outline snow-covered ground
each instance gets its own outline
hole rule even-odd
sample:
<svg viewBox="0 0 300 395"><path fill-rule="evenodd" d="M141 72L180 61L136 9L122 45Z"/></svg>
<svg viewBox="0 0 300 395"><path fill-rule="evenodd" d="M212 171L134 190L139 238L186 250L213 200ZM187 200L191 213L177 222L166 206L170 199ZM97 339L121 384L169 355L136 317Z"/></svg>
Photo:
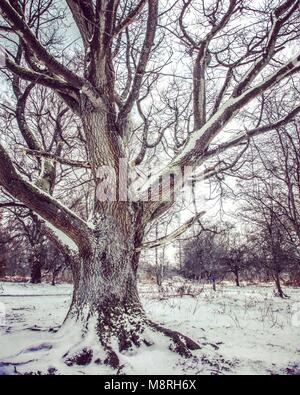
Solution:
<svg viewBox="0 0 300 395"><path fill-rule="evenodd" d="M196 296L179 296L180 284L164 285L164 292L159 292L157 286L146 284L140 284L140 293L147 313L153 320L187 335L202 345L200 350L194 352L195 359L184 359L164 348L159 349L159 345L132 352L123 356L126 367L123 373L134 374L300 374L300 288L285 288L290 298L283 300L273 296L273 287L269 285L236 287L231 284L223 283L215 293L209 286L198 285L194 283L191 289L183 289L181 293L195 293ZM48 344L55 335L48 329L58 327L62 322L69 307L72 289L71 285L58 285L54 287L46 284L40 285L0 283L0 361L13 361L18 353L18 358L31 347L42 344ZM111 373L106 366L66 367L62 373L84 374L104 374ZM0 374L13 374L15 370L10 366L0 363ZM16 370L22 373L22 364ZM5 322L3 315L5 309Z"/></svg>

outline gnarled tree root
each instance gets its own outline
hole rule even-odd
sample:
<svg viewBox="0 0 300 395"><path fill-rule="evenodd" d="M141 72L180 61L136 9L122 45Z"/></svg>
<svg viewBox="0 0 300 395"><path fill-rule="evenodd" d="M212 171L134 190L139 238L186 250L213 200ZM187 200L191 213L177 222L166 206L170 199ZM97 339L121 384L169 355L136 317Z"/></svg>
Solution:
<svg viewBox="0 0 300 395"><path fill-rule="evenodd" d="M192 355L191 351L197 350L202 348L197 344L197 343L185 335L182 334L176 331L171 330L167 328L163 327L156 323L152 322L150 322L151 327L152 327L157 331L164 334L172 340L172 344L170 346L170 350L174 351L180 355L188 358L192 357Z"/></svg>
<svg viewBox="0 0 300 395"><path fill-rule="evenodd" d="M22 372L16 372L20 374L59 374L60 369L56 364L56 360L58 353L57 345L63 345L61 352L62 357L58 365L62 362L65 367L83 367L99 365L106 366L112 369L117 374L124 374L127 368L122 363L122 356L134 355L142 347L149 347L149 351L159 339L165 339L166 348L178 354L184 358L189 358L193 357L192 351L202 348L197 343L188 337L176 331L171 330L151 321L144 317L138 321L132 321L128 324L120 323L114 327L113 333L102 330L101 332L99 327L94 329L90 326L88 332L83 331L79 337L74 340L68 328L59 335L60 331L52 336L58 336L57 340L53 339L53 347L48 343L44 343L37 346L28 348L18 355L26 356L27 361L22 366ZM45 356L47 361L51 361L51 373L48 368L41 368L45 372L34 372L35 368L31 369L30 362L34 359L34 365L37 366L37 361L41 360L42 367ZM17 360L10 365L20 366Z"/></svg>
<svg viewBox="0 0 300 395"><path fill-rule="evenodd" d="M120 356L127 351L137 349L143 345L150 347L156 343L151 338L151 334L155 336L157 333L161 334L170 340L169 349L174 352L185 358L189 358L193 357L192 351L202 348L197 343L188 337L176 331L171 330L151 321L147 321L142 325L139 324L137 328L126 329L122 326L114 336L114 341L108 339L107 335L104 336L100 333L98 333L99 340L106 356L101 358L94 358L94 353L92 349L84 346L81 350L70 356L69 353L64 356L65 363L69 366L77 365L81 366L85 366L93 362L99 365L106 365L117 371L117 374L121 372L123 367L120 361ZM116 343L118 347L116 350Z"/></svg>

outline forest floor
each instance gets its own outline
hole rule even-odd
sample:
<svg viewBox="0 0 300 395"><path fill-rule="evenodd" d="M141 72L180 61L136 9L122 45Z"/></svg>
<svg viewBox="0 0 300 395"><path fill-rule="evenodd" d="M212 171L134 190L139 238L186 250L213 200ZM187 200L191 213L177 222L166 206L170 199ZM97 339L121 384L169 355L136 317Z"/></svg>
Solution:
<svg viewBox="0 0 300 395"><path fill-rule="evenodd" d="M229 283L224 283L218 286L217 292L213 291L210 286L193 283L181 283L178 279L176 283L165 283L160 291L156 285L140 284L140 292L146 312L153 320L187 335L200 344L202 349L193 352L195 359L185 359L170 351L160 349L158 345L125 354L122 360L126 362L124 373L129 374L283 374L300 374L300 288L289 287L284 289L290 298L283 300L274 296L273 285L245 285L236 287ZM35 345L51 341L52 334L48 328L60 326L69 308L72 289L72 285L62 284L54 287L48 284L32 285L25 283L0 283L0 374L13 374L26 371L26 367L14 366L2 362L11 361L22 354L21 350L26 350ZM105 366L67 367L70 374L105 374L109 373Z"/></svg>

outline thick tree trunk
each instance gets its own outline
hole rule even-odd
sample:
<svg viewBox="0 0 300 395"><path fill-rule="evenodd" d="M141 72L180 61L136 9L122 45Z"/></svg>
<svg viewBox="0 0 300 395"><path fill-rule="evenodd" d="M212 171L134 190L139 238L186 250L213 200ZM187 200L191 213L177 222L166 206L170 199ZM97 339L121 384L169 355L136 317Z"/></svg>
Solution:
<svg viewBox="0 0 300 395"><path fill-rule="evenodd" d="M277 291L279 297L284 298L286 297L286 295L283 291L281 285L280 278L280 276L277 270L275 273L275 283Z"/></svg>
<svg viewBox="0 0 300 395"><path fill-rule="evenodd" d="M158 264L158 267L157 265L155 269L156 277L156 282L159 287L161 287L163 282L164 272L164 266L162 264Z"/></svg>
<svg viewBox="0 0 300 395"><path fill-rule="evenodd" d="M4 258L0 258L0 278L4 278L6 275L6 265L5 256Z"/></svg>
<svg viewBox="0 0 300 395"><path fill-rule="evenodd" d="M56 284L56 279L59 274L61 270L61 266L58 268L53 270L52 275L52 283L51 281L52 286L55 286Z"/></svg>
<svg viewBox="0 0 300 395"><path fill-rule="evenodd" d="M40 255L38 246L34 246L31 260L31 277L30 282L33 284L40 284L42 281L42 275L41 270L42 266L40 260Z"/></svg>
<svg viewBox="0 0 300 395"><path fill-rule="evenodd" d="M33 284L40 284L42 281L42 270L43 264L42 260L43 252L43 235L41 230L42 224L40 220L36 215L32 215L32 225L30 234L29 238L31 246L31 278L30 282ZM38 181L42 182L42 178Z"/></svg>
<svg viewBox="0 0 300 395"><path fill-rule="evenodd" d="M212 281L213 290L216 291L216 282L214 278Z"/></svg>
<svg viewBox="0 0 300 395"><path fill-rule="evenodd" d="M109 185L115 180L100 175L98 170L103 166L110 166L115 172L118 180L128 181L126 177L119 168L119 160L123 155L113 112L106 107L109 100L103 104L103 110L96 111L83 100L82 107L84 111L82 116L85 133L87 137L89 156L96 184L97 195L94 218L94 229L87 243L90 247L80 254L80 258L72 263L74 282L74 288L71 306L62 329L67 328L77 328L81 334L82 344L81 350L70 349L64 356L66 364L71 365L75 364L84 365L92 362L106 364L116 369L121 369L120 355L130 349L143 346L151 346L154 342L151 333L156 332L156 338L159 333L169 338L171 349L185 356L191 356L190 349L200 348L196 343L184 336L153 323L147 318L139 298L137 287L137 272L140 254L137 250L143 239L144 234L143 212L144 208L142 204L119 200L120 185L117 181L116 190L111 190L107 199L100 199L99 190L107 180ZM94 344L100 346L101 352L95 349ZM70 336L67 329L65 335ZM106 192L105 187L102 192Z"/></svg>
<svg viewBox="0 0 300 395"><path fill-rule="evenodd" d="M240 286L239 277L239 272L237 268L235 271L235 278L236 286L239 287Z"/></svg>
<svg viewBox="0 0 300 395"><path fill-rule="evenodd" d="M41 267L39 262L34 262L31 267L31 277L30 282L33 284L40 284L42 281L41 271Z"/></svg>
<svg viewBox="0 0 300 395"><path fill-rule="evenodd" d="M81 350L71 351L64 356L67 365L84 365L92 362L103 363L117 369L121 367L119 354L137 347L153 345L153 332L162 334L170 339L170 348L184 356L191 356L190 349L198 349L198 345L186 337L177 333L161 327L149 320L146 316L139 297L137 287L137 272L138 256L135 250L137 231L136 223L132 222L130 226L123 226L126 221L120 220L120 211L117 217L108 214L98 217L93 240L90 241L93 248L90 255L81 257L79 261L73 264L74 282L74 290L71 306L63 327L79 328L84 346ZM99 356L92 346L97 342L105 351L105 356ZM85 340L88 336L91 340L91 347L86 346Z"/></svg>
<svg viewBox="0 0 300 395"><path fill-rule="evenodd" d="M134 257L134 245L131 235L123 232L120 228L120 224L112 217L103 217L100 222L99 229L95 231L95 237L91 242L93 249L91 255L82 257L75 267L74 276L74 292L72 304L69 315L81 319L81 313L88 308L92 314L96 314L100 317L105 313L109 311L112 319L115 319L113 312L123 311L134 312L132 311L142 312L136 288L136 273L133 267Z"/></svg>

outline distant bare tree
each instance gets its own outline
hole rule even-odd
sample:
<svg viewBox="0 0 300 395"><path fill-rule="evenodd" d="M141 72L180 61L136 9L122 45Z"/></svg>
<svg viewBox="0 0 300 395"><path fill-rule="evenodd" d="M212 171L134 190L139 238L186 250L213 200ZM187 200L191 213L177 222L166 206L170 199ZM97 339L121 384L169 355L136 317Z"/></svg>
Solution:
<svg viewBox="0 0 300 395"><path fill-rule="evenodd" d="M289 272L289 267L291 263L295 258L294 254L290 247L285 228L279 218L278 212L270 205L265 204L267 197L260 195L253 195L247 194L247 204L243 210L243 217L249 221L253 225L255 230L251 242L253 253L254 263L271 275L275 283L278 296L282 298L286 297L281 285L281 275Z"/></svg>
<svg viewBox="0 0 300 395"><path fill-rule="evenodd" d="M208 232L204 232L187 242L184 249L184 265L181 271L183 275L189 278L200 279L204 279L211 282L215 292L216 290L216 282L222 280L225 276L228 269L225 263L226 250L220 239L219 235L216 233Z"/></svg>
<svg viewBox="0 0 300 395"><path fill-rule="evenodd" d="M226 253L224 254L223 261L224 265L228 268L228 272L230 272L234 275L235 279L236 286L240 287L240 279L241 275L245 269L247 264L247 262L245 259L247 251L247 250L244 245L229 245L226 249Z"/></svg>

